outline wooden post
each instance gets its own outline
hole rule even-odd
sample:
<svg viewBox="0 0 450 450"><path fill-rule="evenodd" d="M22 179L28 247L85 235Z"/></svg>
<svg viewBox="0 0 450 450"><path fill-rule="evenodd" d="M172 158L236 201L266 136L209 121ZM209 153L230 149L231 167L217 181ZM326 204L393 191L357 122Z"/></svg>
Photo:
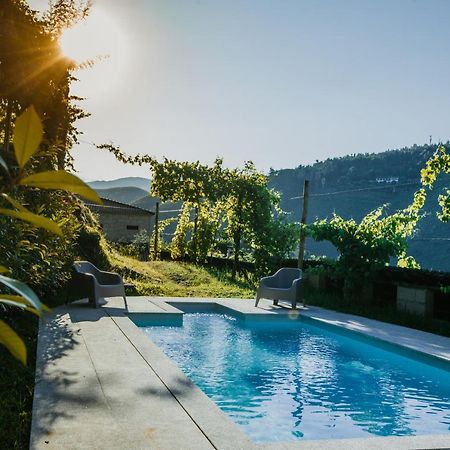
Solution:
<svg viewBox="0 0 450 450"><path fill-rule="evenodd" d="M305 238L304 225L306 224L308 209L309 182L309 180L304 179L303 196L303 207L301 220L300 225L301 226L300 233L299 249L298 262L298 268L303 269L304 254L305 248Z"/></svg>
<svg viewBox="0 0 450 450"><path fill-rule="evenodd" d="M153 260L157 260L158 250L158 242L159 234L158 230L159 214L159 202L156 202L155 212L155 216L154 235L154 249Z"/></svg>

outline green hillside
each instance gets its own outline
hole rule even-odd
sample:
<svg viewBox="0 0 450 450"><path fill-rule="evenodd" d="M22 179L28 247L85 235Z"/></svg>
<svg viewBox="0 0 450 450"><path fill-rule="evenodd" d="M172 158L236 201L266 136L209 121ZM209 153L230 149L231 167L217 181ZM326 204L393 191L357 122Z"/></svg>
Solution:
<svg viewBox="0 0 450 450"><path fill-rule="evenodd" d="M295 169L287 169L270 172L269 177L271 187L280 192L282 197L282 208L290 213L291 220L299 222L301 211L301 199L295 198L301 195L305 177L310 180L309 223L316 218L331 217L333 211L344 217L359 220L366 214L381 205L388 204L387 212L403 208L410 204L414 193L419 187L420 170L436 149L435 145L426 145L373 154L354 155L331 159L308 166L300 166ZM450 186L450 175L441 177L428 197L425 209L427 214L420 223L418 234L410 241L410 254L416 258L423 268L450 271L450 225L440 222L434 213L438 210L437 197L445 187ZM331 245L307 240L307 250L310 255L323 255L335 257L337 252ZM398 183L377 182L377 178L390 178L398 178Z"/></svg>

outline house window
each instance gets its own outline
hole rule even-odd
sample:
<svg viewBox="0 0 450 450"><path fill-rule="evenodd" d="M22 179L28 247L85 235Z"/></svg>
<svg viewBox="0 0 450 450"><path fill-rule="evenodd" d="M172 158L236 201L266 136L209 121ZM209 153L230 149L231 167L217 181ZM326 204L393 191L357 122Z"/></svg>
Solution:
<svg viewBox="0 0 450 450"><path fill-rule="evenodd" d="M139 226L137 225L127 225L127 230L139 230Z"/></svg>

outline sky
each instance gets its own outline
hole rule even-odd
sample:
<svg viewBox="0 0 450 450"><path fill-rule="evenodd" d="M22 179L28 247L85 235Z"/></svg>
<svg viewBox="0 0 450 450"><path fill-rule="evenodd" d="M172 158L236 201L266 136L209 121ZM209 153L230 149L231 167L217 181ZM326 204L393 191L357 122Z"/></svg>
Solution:
<svg viewBox="0 0 450 450"><path fill-rule="evenodd" d="M236 167L251 159L259 170L291 168L332 157L355 153L376 152L429 142L450 139L450 26L450 0L310 0L96 0L81 36L75 29L64 52L86 51L88 57L109 54L91 69L77 72L78 81L73 87L73 93L86 97L82 107L92 115L78 122L82 142L72 150L79 175L86 180L105 180L128 176L149 176L149 169L122 165L105 151L95 149L91 143L114 143L128 154L145 153L155 157L211 163L218 156L224 157L225 166ZM41 8L44 0L29 0L32 7Z"/></svg>

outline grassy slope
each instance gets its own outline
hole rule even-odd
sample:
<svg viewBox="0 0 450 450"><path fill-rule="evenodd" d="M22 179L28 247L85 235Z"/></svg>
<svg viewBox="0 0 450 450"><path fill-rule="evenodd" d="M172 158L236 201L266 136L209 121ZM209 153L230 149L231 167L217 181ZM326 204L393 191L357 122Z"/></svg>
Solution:
<svg viewBox="0 0 450 450"><path fill-rule="evenodd" d="M123 274L126 281L135 285L137 293L143 295L181 297L216 297L239 298L254 298L255 290L253 286L243 281L232 281L229 275L220 271L197 266L187 263L167 261L158 261L142 262L114 252L112 259L113 269Z"/></svg>

